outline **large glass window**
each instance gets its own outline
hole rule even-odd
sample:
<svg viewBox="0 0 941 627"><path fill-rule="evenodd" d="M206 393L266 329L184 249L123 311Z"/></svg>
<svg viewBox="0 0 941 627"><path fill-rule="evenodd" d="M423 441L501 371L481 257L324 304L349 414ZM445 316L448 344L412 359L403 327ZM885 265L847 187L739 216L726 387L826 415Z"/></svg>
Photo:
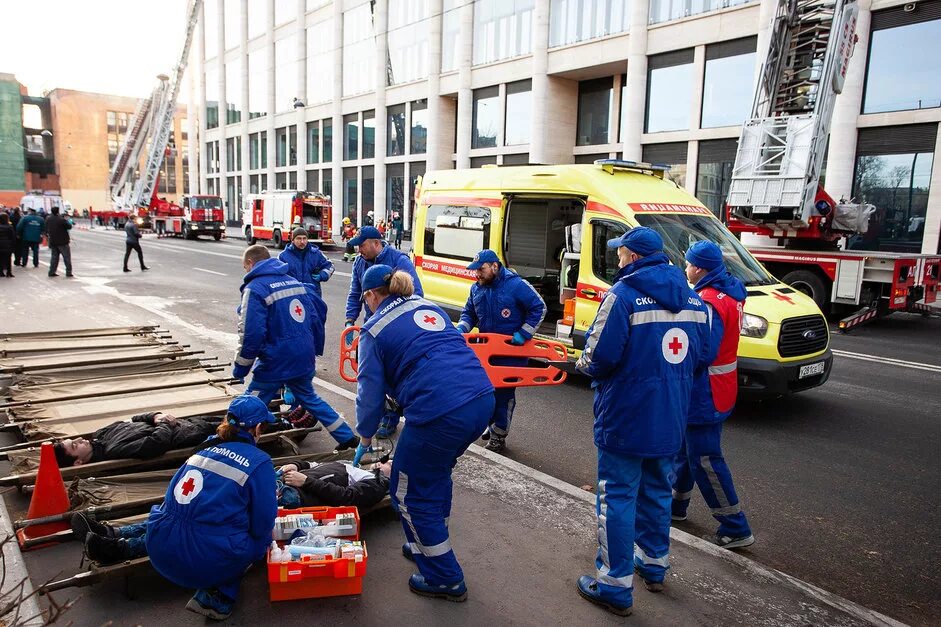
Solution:
<svg viewBox="0 0 941 627"><path fill-rule="evenodd" d="M724 208L728 193L737 147L737 140L731 139L702 141L699 144L699 154L696 193L697 198L713 212L720 219L724 218Z"/></svg>
<svg viewBox="0 0 941 627"><path fill-rule="evenodd" d="M750 113L753 93L753 80L757 56L755 52L756 38L751 38L733 41L707 46L702 108L701 127L706 128L737 125L743 123Z"/></svg>
<svg viewBox="0 0 941 627"><path fill-rule="evenodd" d="M344 152L343 156L344 160L353 160L359 158L359 152L358 148L359 138L359 123L358 114L350 114L343 117L344 125Z"/></svg>
<svg viewBox="0 0 941 627"><path fill-rule="evenodd" d="M851 239L848 245L850 249L920 252L923 239L934 155L933 151L938 129L937 124L921 124L904 127L888 127L859 130L853 194L856 200L874 205L877 211L870 219L867 233Z"/></svg>
<svg viewBox="0 0 941 627"><path fill-rule="evenodd" d="M320 150L319 140L320 136L319 121L307 122L307 163L314 164L319 162Z"/></svg>
<svg viewBox="0 0 941 627"><path fill-rule="evenodd" d="M462 0L444 0L443 6L444 10L442 21L441 72L448 72L457 69L457 51L460 34L460 10L464 3Z"/></svg>
<svg viewBox="0 0 941 627"><path fill-rule="evenodd" d="M267 131L262 131L260 134L260 152L261 168L268 168L268 138Z"/></svg>
<svg viewBox="0 0 941 627"><path fill-rule="evenodd" d="M397 212L400 216L404 213L405 190L404 164L387 164L386 177L386 211L387 221L391 221Z"/></svg>
<svg viewBox="0 0 941 627"><path fill-rule="evenodd" d="M257 50L249 53L248 58L248 70L249 91L248 114L249 119L254 119L268 114L268 87L266 61L267 54L265 50Z"/></svg>
<svg viewBox="0 0 941 627"><path fill-rule="evenodd" d="M343 95L347 96L371 91L375 89L376 72L375 67L376 50L371 10L371 3L366 3L343 13Z"/></svg>
<svg viewBox="0 0 941 627"><path fill-rule="evenodd" d="M649 20L651 24L674 20L689 16L717 10L723 8L745 4L754 0L650 0Z"/></svg>
<svg viewBox="0 0 941 627"><path fill-rule="evenodd" d="M473 127L472 148L482 148L497 147L497 136L500 122L499 113L499 88L495 86L474 90L473 115Z"/></svg>
<svg viewBox="0 0 941 627"><path fill-rule="evenodd" d="M207 173L212 174L220 172L220 164L219 160L220 156L219 141L212 141L206 143L206 151Z"/></svg>
<svg viewBox="0 0 941 627"><path fill-rule="evenodd" d="M361 198L362 204L363 224L375 224L375 180L374 169L372 166L362 167L362 187Z"/></svg>
<svg viewBox="0 0 941 627"><path fill-rule="evenodd" d="M289 22L296 19L297 15L297 4L296 0L274 0L275 8L275 26Z"/></svg>
<svg viewBox="0 0 941 627"><path fill-rule="evenodd" d="M332 160L333 138L332 119L323 119L321 124L323 139L323 163L330 163Z"/></svg>
<svg viewBox="0 0 941 627"><path fill-rule="evenodd" d="M613 77L603 78L583 81L579 83L577 133L576 145L586 145L605 144L609 143L609 129L613 104Z"/></svg>
<svg viewBox="0 0 941 627"><path fill-rule="evenodd" d="M549 46L554 47L628 31L630 14L628 0L552 0L550 11L550 37Z"/></svg>
<svg viewBox="0 0 941 627"><path fill-rule="evenodd" d="M363 144L362 149L363 153L362 158L369 159L375 157L375 111L367 111L363 113Z"/></svg>
<svg viewBox="0 0 941 627"><path fill-rule="evenodd" d="M915 19L926 12L926 7L914 4L915 10L907 14L899 12L903 7L873 14L863 113L870 113L940 107L941 101L941 19L898 25L901 20Z"/></svg>
<svg viewBox="0 0 941 627"><path fill-rule="evenodd" d="M474 6L474 30L473 63L477 65L531 53L531 45L534 0L476 0Z"/></svg>
<svg viewBox="0 0 941 627"><path fill-rule="evenodd" d="M296 94L297 76L297 42L295 34L275 42L275 113L283 112L292 110Z"/></svg>
<svg viewBox="0 0 941 627"><path fill-rule="evenodd" d="M289 148L288 141L288 128L280 128L275 130L276 146L276 167L283 167L287 166L288 152Z"/></svg>
<svg viewBox="0 0 941 627"><path fill-rule="evenodd" d="M313 25L307 29L307 85L306 104L311 105L331 101L333 97L334 63L333 42L334 38L333 20L331 19Z"/></svg>
<svg viewBox="0 0 941 627"><path fill-rule="evenodd" d="M507 84L506 91L505 124L504 145L521 145L530 143L530 137L532 114L532 103L531 80L526 80Z"/></svg>
<svg viewBox="0 0 941 627"><path fill-rule="evenodd" d="M226 141L226 163L227 171L231 172L236 170L236 159L235 138L228 138Z"/></svg>
<svg viewBox="0 0 941 627"><path fill-rule="evenodd" d="M332 3L333 0L306 0L306 11L310 12L328 5Z"/></svg>
<svg viewBox="0 0 941 627"><path fill-rule="evenodd" d="M388 78L388 85L394 85L419 80L429 75L427 66L429 29L427 19L429 12L429 0L388 0L388 53L391 66Z"/></svg>
<svg viewBox="0 0 941 627"><path fill-rule="evenodd" d="M226 50L231 50L239 45L241 37L240 3L229 2L227 3L222 3L224 23L224 41Z"/></svg>
<svg viewBox="0 0 941 627"><path fill-rule="evenodd" d="M204 76L206 97L206 126L208 129L217 128L219 125L219 102L220 98L219 87L219 77L218 70L213 69L207 69Z"/></svg>
<svg viewBox="0 0 941 627"><path fill-rule="evenodd" d="M257 170L260 166L260 140L259 133L254 133L249 136L249 170Z"/></svg>
<svg viewBox="0 0 941 627"><path fill-rule="evenodd" d="M428 117L427 104L427 100L412 101L411 108L411 127L410 150L410 154L426 154Z"/></svg>
<svg viewBox="0 0 941 627"><path fill-rule="evenodd" d="M392 156L405 155L406 118L405 104L386 108L388 117L387 124L388 137L387 148L387 155Z"/></svg>
<svg viewBox="0 0 941 627"><path fill-rule="evenodd" d="M289 128L288 138L289 138L288 148L289 152L289 165L293 166L297 165L297 126L292 124Z"/></svg>
<svg viewBox="0 0 941 627"><path fill-rule="evenodd" d="M433 255L463 260L472 260L477 253L490 247L491 210L486 207L443 205L431 205L427 208L424 229L424 242L426 252Z"/></svg>
<svg viewBox="0 0 941 627"><path fill-rule="evenodd" d="M674 182L680 187L686 187L687 155L688 146L686 142L674 142L672 143L650 144L642 146L642 159L645 163L668 165L671 169L664 177Z"/></svg>
<svg viewBox="0 0 941 627"><path fill-rule="evenodd" d="M230 62L225 65L226 79L226 124L236 123L241 121L243 108L242 101L241 76L241 64L237 62Z"/></svg>
<svg viewBox="0 0 941 627"><path fill-rule="evenodd" d="M248 14L247 19L249 40L264 34L266 28L267 18L267 0L248 0Z"/></svg>
<svg viewBox="0 0 941 627"><path fill-rule="evenodd" d="M358 189L357 168L343 168L343 195L344 217L350 218L357 227L361 226L360 222L357 217Z"/></svg>
<svg viewBox="0 0 941 627"><path fill-rule="evenodd" d="M693 49L688 49L650 57L648 61L648 86L646 114L646 132L650 133L666 131L685 130L689 128L690 108L693 86Z"/></svg>
<svg viewBox="0 0 941 627"><path fill-rule="evenodd" d="M203 5L204 9L205 49L205 59L211 59L217 56L219 52L219 38L220 34L218 21L219 17L219 3L223 0L206 0Z"/></svg>

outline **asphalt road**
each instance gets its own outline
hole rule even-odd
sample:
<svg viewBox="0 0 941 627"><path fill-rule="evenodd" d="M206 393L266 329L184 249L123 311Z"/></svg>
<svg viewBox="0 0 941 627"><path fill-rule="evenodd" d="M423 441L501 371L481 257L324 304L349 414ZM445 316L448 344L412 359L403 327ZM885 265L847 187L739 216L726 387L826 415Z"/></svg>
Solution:
<svg viewBox="0 0 941 627"><path fill-rule="evenodd" d="M725 452L758 542L744 553L758 561L898 619L915 624L931 624L941 613L941 550L934 534L941 525L941 510L935 502L941 486L941 422L937 421L941 378L941 321L901 315L872 323L848 336L834 336L831 345L837 352L831 379L825 386L793 397L759 403L741 403L725 427ZM75 271L84 285L112 287L111 297L161 310L207 332L233 333L241 274L242 241L142 240L149 272L141 274L132 258L133 273L122 273L123 233L78 231L74 239ZM520 390L507 456L577 486L594 484L596 452L592 442L591 392L585 379L574 379L560 387ZM330 311L326 357L317 365L319 378L352 390L337 374L335 348L341 328L350 268L337 253L328 253L339 270L323 289ZM713 532L714 522L699 497L695 497L684 530L701 535ZM342 409L350 416L353 404L343 400Z"/></svg>

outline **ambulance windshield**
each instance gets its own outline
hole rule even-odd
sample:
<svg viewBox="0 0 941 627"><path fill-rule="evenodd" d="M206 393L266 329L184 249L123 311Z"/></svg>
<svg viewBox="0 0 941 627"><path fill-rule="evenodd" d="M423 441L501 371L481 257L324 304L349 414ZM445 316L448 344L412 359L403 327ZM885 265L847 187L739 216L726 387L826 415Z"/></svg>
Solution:
<svg viewBox="0 0 941 627"><path fill-rule="evenodd" d="M685 254L690 245L699 240L709 240L717 244L722 250L726 266L731 274L742 280L746 286L771 285L779 282L770 276L761 264L750 255L736 238L729 233L716 219L706 215L638 213L636 218L640 225L652 228L663 236L665 251L675 266L685 268Z"/></svg>

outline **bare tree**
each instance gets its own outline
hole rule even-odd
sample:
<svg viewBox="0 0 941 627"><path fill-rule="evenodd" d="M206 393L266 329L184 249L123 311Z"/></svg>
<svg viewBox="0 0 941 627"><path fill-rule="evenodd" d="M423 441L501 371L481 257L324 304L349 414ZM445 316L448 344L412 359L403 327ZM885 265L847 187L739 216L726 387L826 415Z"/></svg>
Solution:
<svg viewBox="0 0 941 627"><path fill-rule="evenodd" d="M14 541L14 536L7 535L0 540L0 566L2 570L0 577L0 624L4 627L16 627L30 625L50 625L58 622L68 610L72 608L78 599L68 599L63 602L59 602L50 594L45 595L49 606L44 610L40 610L38 614L26 614L30 611L26 606L26 602L38 594L38 589L27 592L27 578L14 582L7 588L9 571L6 562L6 544ZM72 625L69 621L66 625Z"/></svg>

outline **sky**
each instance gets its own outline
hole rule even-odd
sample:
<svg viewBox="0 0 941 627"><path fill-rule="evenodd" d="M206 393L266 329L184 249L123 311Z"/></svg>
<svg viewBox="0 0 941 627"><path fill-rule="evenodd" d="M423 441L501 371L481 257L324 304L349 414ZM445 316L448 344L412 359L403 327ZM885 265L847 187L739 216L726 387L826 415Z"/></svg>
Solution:
<svg viewBox="0 0 941 627"><path fill-rule="evenodd" d="M0 0L0 21L4 26L0 49L0 73L12 73L35 96L56 88L64 88L134 97L146 97L157 84L156 76L161 73L170 74L182 50L188 0ZM188 95L185 81L178 100L185 103Z"/></svg>

